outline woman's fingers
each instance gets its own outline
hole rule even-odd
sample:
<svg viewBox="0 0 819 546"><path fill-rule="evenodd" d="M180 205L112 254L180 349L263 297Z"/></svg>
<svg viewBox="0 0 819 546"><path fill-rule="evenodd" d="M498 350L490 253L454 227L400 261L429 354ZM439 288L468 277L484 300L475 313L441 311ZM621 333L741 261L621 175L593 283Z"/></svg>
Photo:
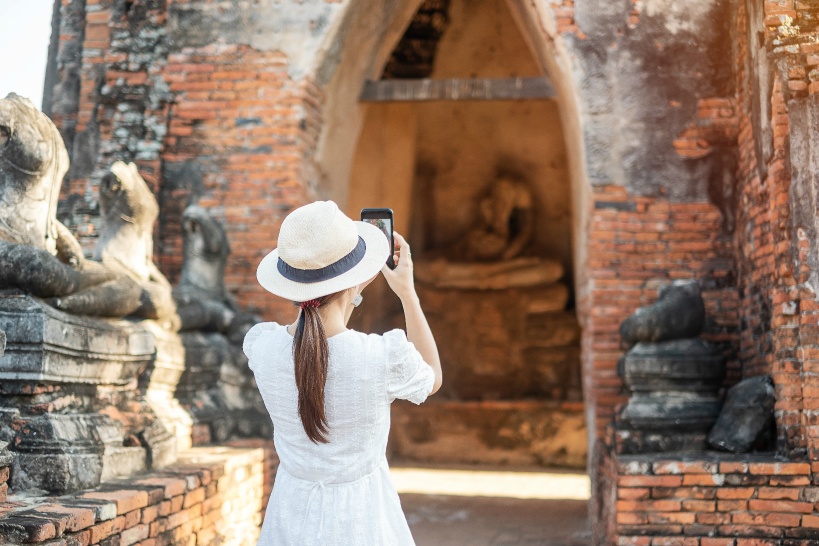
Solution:
<svg viewBox="0 0 819 546"><path fill-rule="evenodd" d="M411 253L410 246L401 234L395 231L393 233L395 244L394 262L398 265L402 261L401 258L404 257L403 263L406 265L411 265Z"/></svg>

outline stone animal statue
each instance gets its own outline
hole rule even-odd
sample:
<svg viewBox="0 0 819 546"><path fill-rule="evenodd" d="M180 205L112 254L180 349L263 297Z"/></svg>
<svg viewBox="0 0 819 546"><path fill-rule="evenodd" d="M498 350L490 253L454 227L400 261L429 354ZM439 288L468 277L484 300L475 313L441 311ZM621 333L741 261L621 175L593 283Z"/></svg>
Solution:
<svg viewBox="0 0 819 546"><path fill-rule="evenodd" d="M696 337L701 333L705 323L705 310L699 286L696 281L678 281L660 289L658 300L654 304L640 308L620 325L620 333L623 340L630 346L640 342L657 342L669 340Z"/></svg>
<svg viewBox="0 0 819 546"><path fill-rule="evenodd" d="M0 101L0 289L17 288L42 298L60 297L103 284L117 277L116 273L84 259L81 246L65 226L56 220L56 208L62 180L68 170L69 162L64 143L55 125L28 100L12 93ZM113 302L103 302L95 314L107 316L121 316L124 311Z"/></svg>
<svg viewBox="0 0 819 546"><path fill-rule="evenodd" d="M102 224L94 258L119 276L106 296L118 299L133 310L129 313L135 317L158 320L166 329L177 330L179 324L170 284L153 262L153 227L159 212L158 204L150 189L139 174L136 165L119 161L114 163L100 183L100 201L102 216ZM90 289L58 300L55 305L61 309L77 313L88 313L100 298L100 290ZM138 287L136 295L130 290L117 295L117 290L134 284Z"/></svg>
<svg viewBox="0 0 819 546"><path fill-rule="evenodd" d="M247 329L257 321L255 317L239 311L235 303L224 288L224 270L230 247L223 227L202 207L190 204L183 212L182 225L184 241L184 260L179 283L173 294L181 321L181 331L219 332L227 335L231 340L243 338Z"/></svg>

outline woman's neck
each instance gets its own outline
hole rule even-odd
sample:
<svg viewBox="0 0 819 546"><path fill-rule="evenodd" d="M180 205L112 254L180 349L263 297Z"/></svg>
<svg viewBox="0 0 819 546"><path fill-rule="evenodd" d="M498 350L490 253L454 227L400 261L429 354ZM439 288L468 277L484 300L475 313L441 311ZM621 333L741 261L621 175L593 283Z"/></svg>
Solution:
<svg viewBox="0 0 819 546"><path fill-rule="evenodd" d="M319 309L319 315L323 325L326 337L331 337L347 330L347 323L351 313L346 308L351 306L345 300L345 298L339 298L320 308ZM293 323L287 327L289 334L294 335L297 323Z"/></svg>

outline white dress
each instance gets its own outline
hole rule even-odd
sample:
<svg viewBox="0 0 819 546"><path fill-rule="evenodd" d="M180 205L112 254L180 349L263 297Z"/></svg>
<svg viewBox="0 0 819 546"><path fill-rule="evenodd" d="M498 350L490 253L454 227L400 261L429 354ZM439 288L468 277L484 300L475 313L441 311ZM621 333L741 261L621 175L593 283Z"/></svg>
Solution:
<svg viewBox="0 0 819 546"><path fill-rule="evenodd" d="M274 441L280 463L266 512L258 544L264 546L343 545L410 545L414 543L389 472L385 454L390 423L390 404L396 397L419 404L427 398L434 384L434 374L402 330L394 330L382 335L367 335L351 330L330 337L328 375L325 390L325 409L329 431L327 444L313 443L305 433L297 411L298 392L295 383L291 336L284 326L274 323L262 323L253 327L245 337L244 350L274 427Z"/></svg>

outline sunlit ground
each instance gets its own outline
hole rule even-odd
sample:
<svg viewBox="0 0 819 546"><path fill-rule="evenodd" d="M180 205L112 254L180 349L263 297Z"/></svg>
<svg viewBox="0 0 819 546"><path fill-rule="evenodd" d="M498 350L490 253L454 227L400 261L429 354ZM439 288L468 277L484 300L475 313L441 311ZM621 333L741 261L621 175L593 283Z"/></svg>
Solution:
<svg viewBox="0 0 819 546"><path fill-rule="evenodd" d="M402 506L417 546L590 546L591 540L587 524L587 504L591 484L585 474L568 471L517 471L459 468L423 468L395 465L390 470L401 499Z"/></svg>
<svg viewBox="0 0 819 546"><path fill-rule="evenodd" d="M480 470L462 470L401 467L392 467L391 471L398 493L429 494L459 496L474 496L528 499L551 499L588 500L590 495L590 484L588 476L584 474L558 471L552 472L519 472Z"/></svg>

